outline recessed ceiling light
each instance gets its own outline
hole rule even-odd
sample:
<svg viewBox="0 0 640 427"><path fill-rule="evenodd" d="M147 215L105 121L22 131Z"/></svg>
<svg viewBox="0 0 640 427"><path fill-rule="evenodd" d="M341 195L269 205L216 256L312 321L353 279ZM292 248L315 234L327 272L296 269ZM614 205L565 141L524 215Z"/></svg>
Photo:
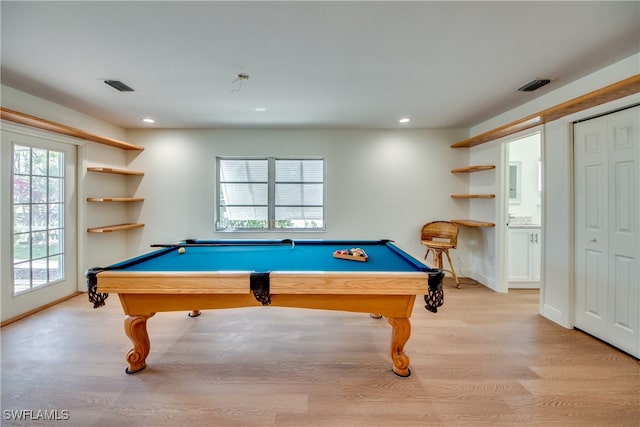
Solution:
<svg viewBox="0 0 640 427"><path fill-rule="evenodd" d="M142 118L142 121L146 123L153 124L151 123L155 123L155 120L151 118L145 117L146 118Z"/></svg>
<svg viewBox="0 0 640 427"><path fill-rule="evenodd" d="M263 107L258 107L254 108L254 111L259 112L263 112L267 111L267 108Z"/></svg>
<svg viewBox="0 0 640 427"><path fill-rule="evenodd" d="M400 119L399 118L399 123L404 124L408 123L412 120L409 118L405 117Z"/></svg>

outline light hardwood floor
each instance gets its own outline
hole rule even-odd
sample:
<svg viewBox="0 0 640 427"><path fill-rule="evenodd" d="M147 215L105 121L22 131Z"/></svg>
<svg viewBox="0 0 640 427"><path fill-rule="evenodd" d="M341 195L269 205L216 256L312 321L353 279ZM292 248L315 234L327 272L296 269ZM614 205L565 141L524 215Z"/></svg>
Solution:
<svg viewBox="0 0 640 427"><path fill-rule="evenodd" d="M388 352L391 327L382 319L377 320L362 314L263 307L204 312L199 318L188 318L185 313L160 313L148 321L151 349L146 370L134 375L126 375L124 358L130 344L123 330L123 316L116 294L109 297L106 307L94 310L84 294L2 328L2 426L288 426L599 426L639 426L640 414L640 366L637 360L577 330L567 330L538 315L538 291L524 290L499 295L479 285L464 285L456 290L449 281L445 289L445 305L434 315L417 303L412 318L412 335L406 348L411 360L412 376L404 380L391 374ZM68 421L10 420L7 411L22 409L68 412Z"/></svg>

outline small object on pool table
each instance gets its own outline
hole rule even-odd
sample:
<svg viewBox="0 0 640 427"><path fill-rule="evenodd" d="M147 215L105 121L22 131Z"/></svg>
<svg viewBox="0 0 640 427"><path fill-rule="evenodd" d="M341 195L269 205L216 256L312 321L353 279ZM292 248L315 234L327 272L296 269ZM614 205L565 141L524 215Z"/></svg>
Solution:
<svg viewBox="0 0 640 427"><path fill-rule="evenodd" d="M352 248L348 250L344 249L345 250L337 250L332 254L336 258L350 260L359 261L364 262L368 260L368 256L364 250L360 248Z"/></svg>
<svg viewBox="0 0 640 427"><path fill-rule="evenodd" d="M185 249L184 247L180 247L178 250L179 255L180 254L184 254L186 250Z"/></svg>

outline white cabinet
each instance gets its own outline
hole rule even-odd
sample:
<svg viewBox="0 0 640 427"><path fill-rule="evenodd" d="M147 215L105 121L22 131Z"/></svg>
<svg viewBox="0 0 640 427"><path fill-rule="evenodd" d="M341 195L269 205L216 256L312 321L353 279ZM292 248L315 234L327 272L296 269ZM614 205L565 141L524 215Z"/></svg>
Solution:
<svg viewBox="0 0 640 427"><path fill-rule="evenodd" d="M509 228L509 237L508 246L509 254L508 258L509 262L508 271L510 288L538 288L540 279L541 239L541 228Z"/></svg>

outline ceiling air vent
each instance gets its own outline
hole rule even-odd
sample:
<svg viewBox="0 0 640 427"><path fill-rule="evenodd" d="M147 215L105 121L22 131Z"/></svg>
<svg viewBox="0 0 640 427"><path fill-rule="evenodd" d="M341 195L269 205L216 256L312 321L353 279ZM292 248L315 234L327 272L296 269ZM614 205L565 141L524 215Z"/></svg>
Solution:
<svg viewBox="0 0 640 427"><path fill-rule="evenodd" d="M549 83L551 81L548 79L535 79L524 85L517 90L519 91L528 92L533 91Z"/></svg>
<svg viewBox="0 0 640 427"><path fill-rule="evenodd" d="M132 92L135 90L120 81L116 80L105 80L104 82L108 85L121 92Z"/></svg>

